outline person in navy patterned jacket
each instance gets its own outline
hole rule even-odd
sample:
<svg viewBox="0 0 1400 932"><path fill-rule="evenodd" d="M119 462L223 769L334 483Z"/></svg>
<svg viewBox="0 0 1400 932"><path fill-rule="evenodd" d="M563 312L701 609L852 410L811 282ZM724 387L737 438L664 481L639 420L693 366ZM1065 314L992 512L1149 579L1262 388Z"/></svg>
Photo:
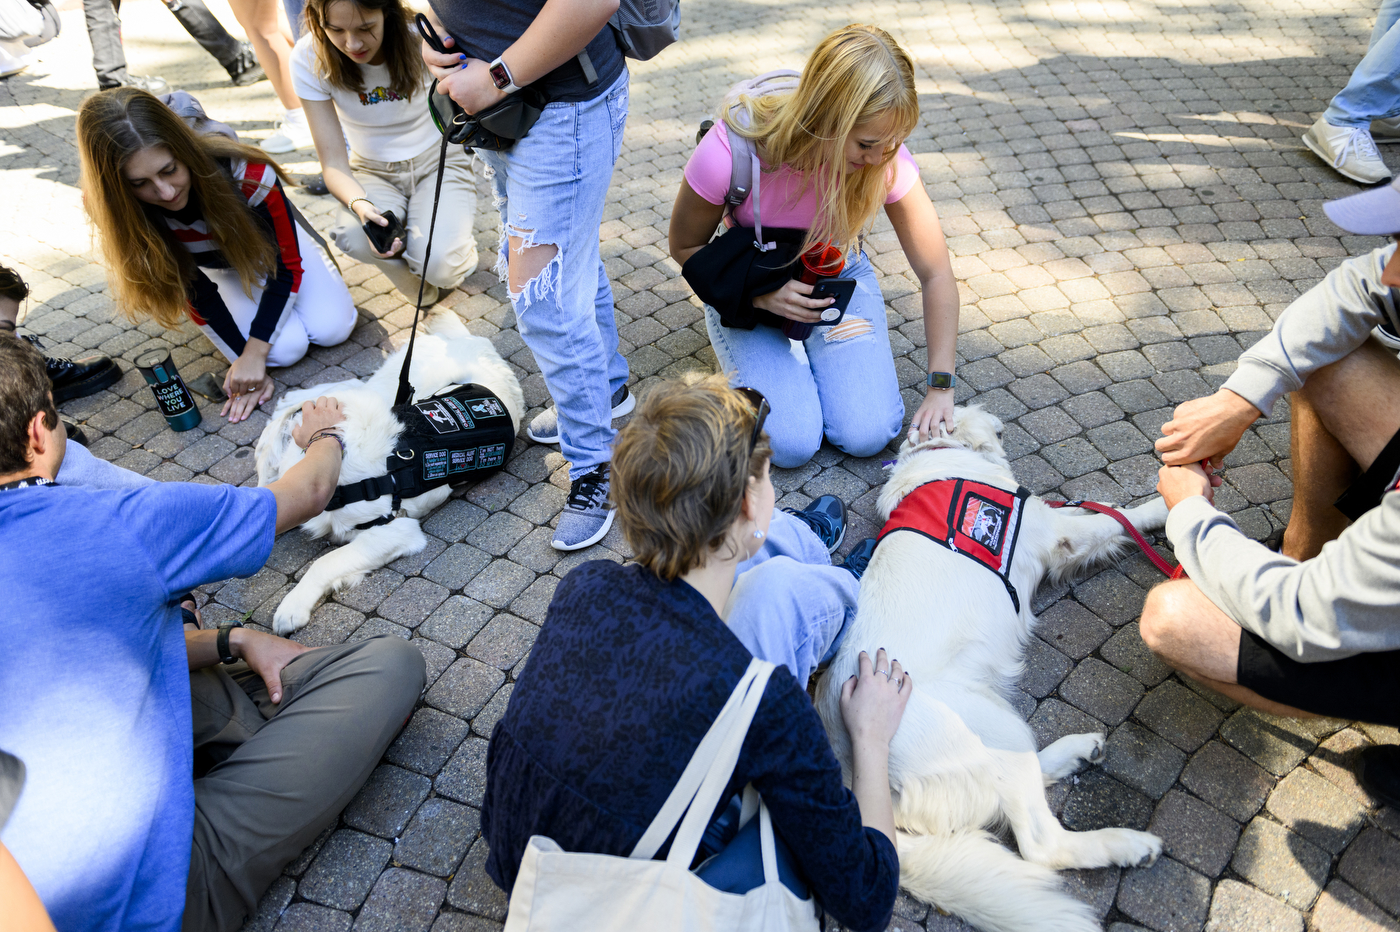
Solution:
<svg viewBox="0 0 1400 932"><path fill-rule="evenodd" d="M781 595L734 588L735 577L774 538L807 528L775 507L768 471L771 450L757 410L720 375L703 381L655 388L620 434L613 453L613 494L620 522L639 563L585 562L558 585L544 624L489 745L481 828L490 848L485 870L502 889L511 891L530 835L545 834L568 851L627 856L657 813L752 657L730 623L744 598L765 600L770 625L802 625L802 619L787 616ZM843 687L841 709L855 746L851 790L843 785L842 772L804 687L785 664L770 679L723 799L752 782L771 812L778 843L779 875L790 888L803 886L844 927L860 932L884 929L890 920L900 877L887 768L890 743L914 684L881 650ZM722 887L705 865L703 880L740 894L763 882L757 844L745 850L722 826L736 806L723 804L699 852L727 862ZM842 573L819 546L806 564L787 554L772 555L762 566L786 562L791 573Z"/></svg>
<svg viewBox="0 0 1400 932"><path fill-rule="evenodd" d="M222 412L232 421L243 420L272 395L273 384L266 367L292 365L305 355L311 343L328 347L345 341L356 323L356 311L346 285L301 226L282 186L284 174L261 150L218 134L198 134L164 103L144 90L126 87L100 92L82 103L77 122L84 205L98 232L109 271L109 285L119 309L133 319L151 318L173 330L188 315L231 364L223 384L229 398Z"/></svg>

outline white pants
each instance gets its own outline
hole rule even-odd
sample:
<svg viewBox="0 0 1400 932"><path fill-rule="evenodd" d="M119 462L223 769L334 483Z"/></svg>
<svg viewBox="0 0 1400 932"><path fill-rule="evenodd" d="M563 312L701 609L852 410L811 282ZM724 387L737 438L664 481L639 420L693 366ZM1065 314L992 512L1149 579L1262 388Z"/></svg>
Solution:
<svg viewBox="0 0 1400 932"><path fill-rule="evenodd" d="M310 345L333 346L346 340L357 323L357 313L345 283L310 236L298 225L297 230L303 270L299 292L293 296L270 340L272 345L267 361L268 367L282 367L292 365L304 357ZM217 287L221 297L245 340L257 312L264 289L255 286L251 299L243 290L238 274L230 269L207 269L201 269ZM231 363L240 355L226 344L209 325L199 328Z"/></svg>

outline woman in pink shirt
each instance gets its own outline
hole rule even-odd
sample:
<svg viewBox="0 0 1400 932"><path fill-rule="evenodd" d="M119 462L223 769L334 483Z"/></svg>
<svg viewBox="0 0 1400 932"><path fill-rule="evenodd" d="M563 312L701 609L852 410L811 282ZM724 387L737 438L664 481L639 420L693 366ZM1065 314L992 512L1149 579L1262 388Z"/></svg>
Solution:
<svg viewBox="0 0 1400 932"><path fill-rule="evenodd" d="M882 205L921 288L928 353L928 389L909 430L928 433L953 426L953 375L960 300L937 214L919 178L917 164L903 143L919 119L911 59L889 34L875 26L850 25L828 35L811 55L795 87L759 96L739 95L700 143L687 164L668 230L671 255L683 265L709 245L718 224L755 228L755 196L764 240L786 243L786 252L768 253L796 257L819 242L833 245L846 255L841 277L856 280L855 292L840 324L815 327L798 348L780 329L785 322L820 323L820 311L835 300L810 297L813 287L779 272L778 278L738 274L704 289L703 297L725 293L719 307L706 303L706 324L715 354L733 382L758 389L773 405L769 425L775 466L795 467L809 460L825 438L849 455L874 456L902 431L905 415L890 347L884 298L862 243ZM759 165L749 196L725 216L732 169L730 138L739 132L753 142ZM688 274L707 266L704 258L686 269ZM802 266L795 260L785 266L795 272Z"/></svg>

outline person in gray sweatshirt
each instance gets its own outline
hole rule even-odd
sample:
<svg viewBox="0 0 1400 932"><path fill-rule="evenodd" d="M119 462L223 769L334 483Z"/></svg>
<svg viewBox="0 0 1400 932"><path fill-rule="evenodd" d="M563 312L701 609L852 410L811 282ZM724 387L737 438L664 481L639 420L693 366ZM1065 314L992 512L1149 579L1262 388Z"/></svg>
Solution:
<svg viewBox="0 0 1400 932"><path fill-rule="evenodd" d="M1164 583L1150 592L1141 619L1141 635L1152 650L1178 670L1246 705L1282 716L1325 715L1400 726L1400 374L1400 360L1370 334L1378 324L1399 328L1400 254L1393 243L1344 262L1282 312L1271 332L1240 357L1237 370L1216 393L1178 405L1156 446L1164 462L1157 485L1170 510L1165 530L1190 578ZM1282 396L1289 394L1294 500L1280 553L1248 538L1211 500L1217 470L1254 420L1269 415ZM1329 218L1348 233L1400 235L1400 186L1398 182L1324 205ZM1400 747L1372 747L1361 753L1358 775L1374 796L1400 806Z"/></svg>

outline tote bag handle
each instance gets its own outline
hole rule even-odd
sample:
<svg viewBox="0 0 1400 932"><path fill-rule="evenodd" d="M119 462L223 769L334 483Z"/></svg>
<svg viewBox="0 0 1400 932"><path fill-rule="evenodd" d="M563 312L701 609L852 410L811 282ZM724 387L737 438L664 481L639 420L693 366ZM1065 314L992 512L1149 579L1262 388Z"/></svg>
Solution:
<svg viewBox="0 0 1400 932"><path fill-rule="evenodd" d="M705 829L734 770L745 738L775 665L754 657L719 714L703 738L666 801L630 854L632 859L651 860L679 821L680 827L666 861L688 869L697 851Z"/></svg>

